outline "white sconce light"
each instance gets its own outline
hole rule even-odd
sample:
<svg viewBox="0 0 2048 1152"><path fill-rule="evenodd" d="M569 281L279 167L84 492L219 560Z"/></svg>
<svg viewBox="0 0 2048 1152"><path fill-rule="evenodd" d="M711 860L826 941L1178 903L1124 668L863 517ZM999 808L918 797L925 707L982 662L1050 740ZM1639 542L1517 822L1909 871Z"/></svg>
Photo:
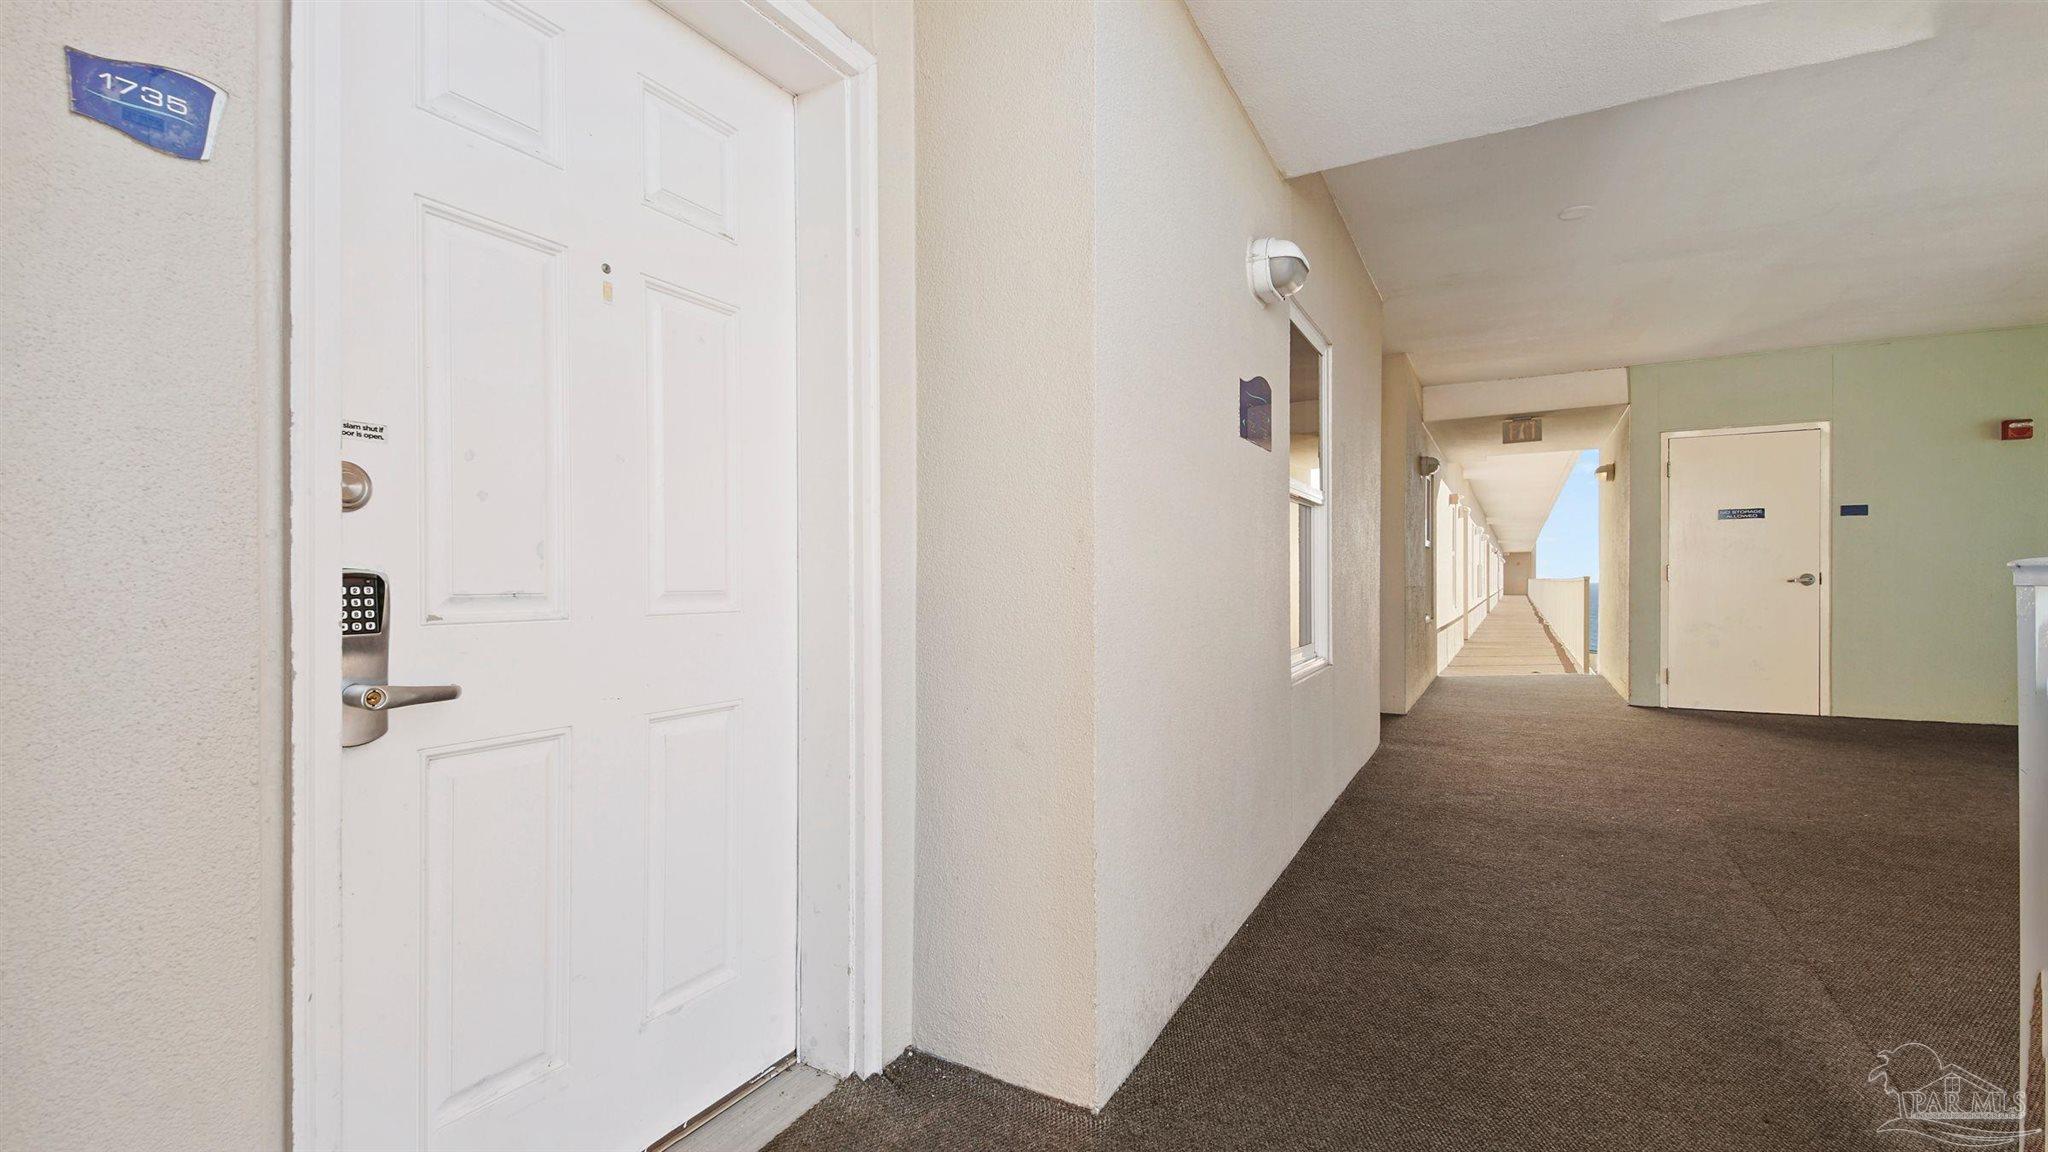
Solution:
<svg viewBox="0 0 2048 1152"><path fill-rule="evenodd" d="M1296 294L1304 287L1310 271L1310 264L1301 249L1295 243L1275 238L1260 238L1252 241L1248 250L1248 274L1251 288L1255 296L1264 303L1278 303Z"/></svg>

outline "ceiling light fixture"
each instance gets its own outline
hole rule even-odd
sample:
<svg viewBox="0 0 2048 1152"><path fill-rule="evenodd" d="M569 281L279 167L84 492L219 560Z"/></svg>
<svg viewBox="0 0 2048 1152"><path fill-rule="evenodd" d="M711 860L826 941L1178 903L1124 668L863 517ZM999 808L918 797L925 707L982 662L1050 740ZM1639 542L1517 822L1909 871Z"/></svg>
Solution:
<svg viewBox="0 0 2048 1152"><path fill-rule="evenodd" d="M1594 207L1589 204L1575 204L1565 208L1557 213L1558 219L1565 221L1576 221L1584 219L1592 213Z"/></svg>

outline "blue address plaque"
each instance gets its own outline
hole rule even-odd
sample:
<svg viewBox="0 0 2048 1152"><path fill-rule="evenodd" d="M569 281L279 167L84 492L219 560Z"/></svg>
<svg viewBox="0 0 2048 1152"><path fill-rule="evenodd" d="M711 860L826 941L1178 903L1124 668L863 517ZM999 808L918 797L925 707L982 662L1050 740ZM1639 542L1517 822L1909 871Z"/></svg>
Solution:
<svg viewBox="0 0 2048 1152"><path fill-rule="evenodd" d="M70 80L70 109L75 113L111 126L145 145L183 159L204 161L210 158L217 128L228 97L225 91L200 78L163 66L102 58L67 46L65 50Z"/></svg>

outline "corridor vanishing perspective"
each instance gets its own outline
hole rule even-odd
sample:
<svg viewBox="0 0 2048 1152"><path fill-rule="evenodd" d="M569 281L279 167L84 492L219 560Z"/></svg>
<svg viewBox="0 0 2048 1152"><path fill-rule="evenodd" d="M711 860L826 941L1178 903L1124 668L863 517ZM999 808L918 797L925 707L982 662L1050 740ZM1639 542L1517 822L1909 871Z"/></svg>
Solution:
<svg viewBox="0 0 2048 1152"><path fill-rule="evenodd" d="M1384 741L1099 1117L914 1052L879 1077L844 1083L770 1147L781 1149L1522 1149L1876 1149L1898 1145L1875 1130L1898 1112L1872 1074L1881 1052L1916 1042L1998 1084L2016 1082L2010 988L2017 933L2013 730L2001 727L1630 709L1595 676L1439 681L1409 715L1389 721Z"/></svg>
<svg viewBox="0 0 2048 1152"><path fill-rule="evenodd" d="M0 636L0 1152L1009 1152L1780 1152L2042 1145L2048 960L2048 201L2048 0L1661 0L1315 3L1304 0L0 0L0 551L16 610Z"/></svg>
<svg viewBox="0 0 2048 1152"><path fill-rule="evenodd" d="M1525 596L1504 595L1439 676L1489 676L1537 674L1571 674L1576 672Z"/></svg>

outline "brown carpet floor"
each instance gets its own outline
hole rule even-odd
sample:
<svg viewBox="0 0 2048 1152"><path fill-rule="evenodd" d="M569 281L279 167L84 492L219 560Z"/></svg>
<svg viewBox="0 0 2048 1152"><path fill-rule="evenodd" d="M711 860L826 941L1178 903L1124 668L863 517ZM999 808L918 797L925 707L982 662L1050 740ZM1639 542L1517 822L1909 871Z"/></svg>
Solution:
<svg viewBox="0 0 2048 1152"><path fill-rule="evenodd" d="M775 1149L1022 1149L1754 1150L1934 1148L1916 1136L1874 1132L1895 1110L1879 1086L1865 1083L1880 1050L1913 1040L2007 1087L2017 1087L2015 734L2003 728L1629 709L1594 677L1440 679L1409 717L1389 718L1379 749L1098 1117L918 1053L899 1059L884 1076L843 1084L771 1146Z"/></svg>

